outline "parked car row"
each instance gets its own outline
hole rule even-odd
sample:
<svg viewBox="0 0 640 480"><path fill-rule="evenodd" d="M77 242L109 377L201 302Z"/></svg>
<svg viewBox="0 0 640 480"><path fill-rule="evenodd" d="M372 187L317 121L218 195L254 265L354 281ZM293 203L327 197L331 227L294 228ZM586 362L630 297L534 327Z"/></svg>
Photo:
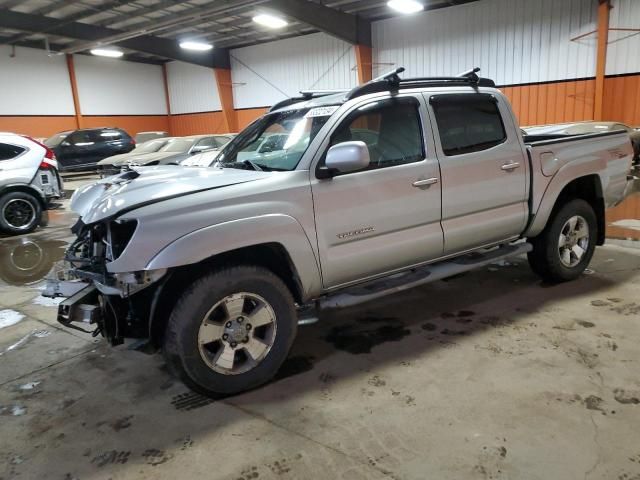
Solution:
<svg viewBox="0 0 640 480"><path fill-rule="evenodd" d="M205 134L180 137L167 137L159 139L150 140L136 146L136 148L125 154L114 155L97 162L98 170L102 177L118 173L124 165L135 166L145 166L179 164L203 152L216 152L233 138L232 134L222 135L209 135Z"/></svg>

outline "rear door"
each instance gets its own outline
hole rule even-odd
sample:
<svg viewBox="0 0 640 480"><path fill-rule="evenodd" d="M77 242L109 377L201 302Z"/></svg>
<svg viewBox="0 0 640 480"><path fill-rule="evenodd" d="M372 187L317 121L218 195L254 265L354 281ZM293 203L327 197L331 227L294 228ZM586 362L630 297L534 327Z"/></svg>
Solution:
<svg viewBox="0 0 640 480"><path fill-rule="evenodd" d="M67 136L65 140L60 143L56 156L60 164L63 169L78 169L92 162L92 159L95 158L101 146L99 145L100 137L92 130L78 130Z"/></svg>
<svg viewBox="0 0 640 480"><path fill-rule="evenodd" d="M131 151L136 146L133 140L128 134L122 130L114 128L105 128L96 131L99 147L96 151L95 159L91 159L93 163L113 155L127 153Z"/></svg>
<svg viewBox="0 0 640 480"><path fill-rule="evenodd" d="M504 240L519 235L524 229L527 216L527 167L521 142L509 108L502 98L492 93L425 94L433 116L437 150L442 178L442 225L444 233L444 254L451 254Z"/></svg>
<svg viewBox="0 0 640 480"><path fill-rule="evenodd" d="M438 164L426 119L423 99L408 95L399 95L394 98L370 100L361 104L345 116L334 130L323 150L324 155L330 146L347 141L363 140L369 149L371 163L367 169L341 174L329 179L319 179L312 173L312 187L318 244L324 285L329 288L425 262L441 255L443 242L440 215L441 202ZM314 170L325 164L323 156Z"/></svg>

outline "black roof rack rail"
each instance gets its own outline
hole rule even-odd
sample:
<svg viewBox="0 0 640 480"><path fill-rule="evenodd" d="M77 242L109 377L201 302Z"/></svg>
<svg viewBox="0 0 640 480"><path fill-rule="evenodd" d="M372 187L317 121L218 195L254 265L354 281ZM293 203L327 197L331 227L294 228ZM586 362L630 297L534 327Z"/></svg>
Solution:
<svg viewBox="0 0 640 480"><path fill-rule="evenodd" d="M341 93L346 93L350 91L347 89L338 89L332 90L326 89L328 90L306 90L300 91L301 96L289 98L281 101L272 106L269 110L269 112L297 103L315 98L318 98L330 95Z"/></svg>
<svg viewBox="0 0 640 480"><path fill-rule="evenodd" d="M449 86L495 87L493 80L479 77L477 74L481 69L477 67L462 73L457 76L447 77L425 77L400 79L399 74L405 71L404 67L399 67L381 76L376 78L365 84L357 87L347 93L345 100L349 100L366 94L389 91L397 91L401 89L422 87Z"/></svg>

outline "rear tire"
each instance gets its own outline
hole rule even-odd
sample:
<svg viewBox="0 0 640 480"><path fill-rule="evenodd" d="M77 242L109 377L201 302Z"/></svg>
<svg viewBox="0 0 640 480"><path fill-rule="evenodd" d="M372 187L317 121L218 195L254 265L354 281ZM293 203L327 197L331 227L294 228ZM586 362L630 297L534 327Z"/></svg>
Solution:
<svg viewBox="0 0 640 480"><path fill-rule="evenodd" d="M6 194L0 197L0 231L7 234L14 235L29 233L36 229L41 220L42 212L42 206L39 200L32 194L20 191L14 191Z"/></svg>
<svg viewBox="0 0 640 480"><path fill-rule="evenodd" d="M234 394L256 387L268 381L275 375L287 356L297 331L297 319L293 297L283 282L271 272L263 268L254 266L238 266L218 270L201 278L188 287L175 306L167 324L164 340L164 355L171 371L193 390L210 396Z"/></svg>
<svg viewBox="0 0 640 480"><path fill-rule="evenodd" d="M528 253L528 260L532 270L546 281L551 282L563 282L572 280L580 276L587 267L593 256L598 236L598 230L596 214L589 203L581 199L575 199L568 202L556 211L541 234L529 240L534 249Z"/></svg>

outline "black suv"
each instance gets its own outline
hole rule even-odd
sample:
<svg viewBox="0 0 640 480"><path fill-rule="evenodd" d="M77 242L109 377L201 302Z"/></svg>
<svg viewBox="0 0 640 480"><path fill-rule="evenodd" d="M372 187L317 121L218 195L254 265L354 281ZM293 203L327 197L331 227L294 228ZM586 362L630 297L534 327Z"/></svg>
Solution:
<svg viewBox="0 0 640 480"><path fill-rule="evenodd" d="M86 170L95 169L98 161L116 154L127 153L135 148L135 140L123 130L118 128L103 127L103 128L82 129L73 131L60 132L43 142L54 151L59 164L60 171Z"/></svg>

